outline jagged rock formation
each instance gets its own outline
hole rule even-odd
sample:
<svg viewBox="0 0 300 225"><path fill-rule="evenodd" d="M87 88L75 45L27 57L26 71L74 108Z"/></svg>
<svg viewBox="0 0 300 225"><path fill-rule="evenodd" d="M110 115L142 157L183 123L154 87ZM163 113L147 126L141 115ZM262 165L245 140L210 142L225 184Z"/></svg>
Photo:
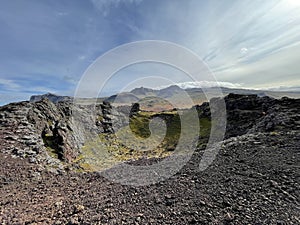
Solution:
<svg viewBox="0 0 300 225"><path fill-rule="evenodd" d="M140 107L139 103L134 103L131 108L129 115L129 117L131 117L135 115L140 111Z"/></svg>
<svg viewBox="0 0 300 225"><path fill-rule="evenodd" d="M1 144L0 142L2 152L24 157L29 156L27 157L35 156L39 153L43 145L42 139L37 135L34 124L30 123L27 118L28 114L31 109L30 103L25 102L19 103L13 103L8 105L1 108L0 117L0 123L1 125L0 130Z"/></svg>
<svg viewBox="0 0 300 225"><path fill-rule="evenodd" d="M264 97L259 97L256 95L248 95L230 94L224 98L226 106L227 121L225 138L240 136L247 133L264 132L268 132L276 130L295 130L300 129L299 120L300 122L300 99L292 99L288 98L274 99L266 96ZM199 112L200 118L210 118L210 112L209 103L204 103L196 108ZM218 99L213 99L210 101L214 101Z"/></svg>
<svg viewBox="0 0 300 225"><path fill-rule="evenodd" d="M270 104L268 108L264 114L264 117L255 124L252 129L249 130L249 133L262 132L266 132L280 130L288 131L293 130L300 130L300 99L290 99L285 97L278 100L278 99L274 100L273 104Z"/></svg>
<svg viewBox="0 0 300 225"><path fill-rule="evenodd" d="M0 108L0 137L3 141L0 143L1 151L16 156L24 158L28 158L30 162L35 163L54 165L61 165L61 161L71 163L81 152L81 148L86 141L96 135L102 133L113 133L112 120L117 124L113 129L118 129L125 120L120 113L111 107L109 103L105 102L97 105L76 105L68 101L64 101L55 103L44 97L41 101L35 102L29 102L13 103Z"/></svg>

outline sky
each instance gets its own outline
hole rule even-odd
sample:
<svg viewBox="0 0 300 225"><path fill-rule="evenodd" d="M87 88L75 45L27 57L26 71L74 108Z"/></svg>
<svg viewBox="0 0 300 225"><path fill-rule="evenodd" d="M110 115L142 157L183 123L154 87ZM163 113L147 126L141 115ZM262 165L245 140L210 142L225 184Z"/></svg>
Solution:
<svg viewBox="0 0 300 225"><path fill-rule="evenodd" d="M266 1L256 0L209 0L84 0L0 0L0 104L27 99L32 95L50 92L61 95L73 95L79 82L87 69L93 62L108 51L121 45L132 42L147 40L158 40L171 42L189 49L199 56L214 74L217 81L224 86L262 89L293 90L300 87L299 73L300 69L300 0L270 0ZM169 66L152 63L147 63L139 65L131 66L117 73L107 86L104 93L108 95L120 90L142 77L163 75L167 79L184 87L194 87L195 85L177 70ZM164 83L151 82L149 78L146 83L149 87L156 88ZM143 83L136 82L136 85L143 85ZM209 83L204 80L199 82Z"/></svg>

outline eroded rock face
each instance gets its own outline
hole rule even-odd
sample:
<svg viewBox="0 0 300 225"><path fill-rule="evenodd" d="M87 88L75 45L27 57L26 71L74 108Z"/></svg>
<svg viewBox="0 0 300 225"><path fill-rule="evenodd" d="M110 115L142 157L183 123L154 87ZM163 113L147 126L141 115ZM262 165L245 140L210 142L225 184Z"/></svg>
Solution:
<svg viewBox="0 0 300 225"><path fill-rule="evenodd" d="M300 99L292 99L284 97L285 98L274 100L272 105L269 105L268 109L265 111L264 115L249 131L249 133L262 132L267 132L279 130L287 131L296 130L300 130Z"/></svg>
<svg viewBox="0 0 300 225"><path fill-rule="evenodd" d="M265 116L270 106L274 104L274 99L267 97L259 97L256 95L245 95L229 94L225 99L227 115L226 138L231 137L239 136L247 133L257 122L259 120Z"/></svg>
<svg viewBox="0 0 300 225"><path fill-rule="evenodd" d="M1 107L0 116L0 133L1 143L0 141L1 151L7 153L11 153L14 155L21 157L27 157L31 158L36 156L40 151L43 146L43 142L41 138L36 133L35 125L30 122L27 117L29 112L32 108L31 104L27 102L22 102L20 103L14 103Z"/></svg>
<svg viewBox="0 0 300 225"><path fill-rule="evenodd" d="M289 98L275 99L268 97L259 97L256 95L248 95L230 94L224 98L226 106L227 121L225 138L240 136L249 133L278 131L287 130L298 130L300 127L300 99L291 99ZM196 107L199 113L199 118L211 118L209 103L204 103L201 105ZM218 101L218 99L213 99L210 101Z"/></svg>
<svg viewBox="0 0 300 225"><path fill-rule="evenodd" d="M24 158L29 158L30 162L52 164L58 164L62 161L70 163L80 154L80 149L89 138L93 138L100 133L110 133L114 132L112 125L112 118L115 124L114 128L117 129L121 127L124 119L118 120L123 116L118 112L112 108L110 104L106 102L98 105L76 105L68 101L54 103L46 98L37 102L29 102L13 103L0 108L0 137L2 141L0 145L2 152L11 153L12 155Z"/></svg>

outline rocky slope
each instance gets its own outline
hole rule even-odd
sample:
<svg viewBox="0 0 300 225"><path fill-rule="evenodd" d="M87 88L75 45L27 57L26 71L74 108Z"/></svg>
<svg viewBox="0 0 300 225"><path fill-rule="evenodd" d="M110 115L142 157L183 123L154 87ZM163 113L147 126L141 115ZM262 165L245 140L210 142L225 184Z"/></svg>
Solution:
<svg viewBox="0 0 300 225"><path fill-rule="evenodd" d="M175 175L159 183L140 187L135 187L118 184L106 179L99 173L80 173L66 170L74 157L81 152L79 147L88 137L86 130L96 132L113 132L111 124L113 118L119 118L125 115L116 111L107 103L100 104L93 115L89 106L73 106L68 102L53 103L46 99L39 102L25 102L11 104L0 108L0 123L1 150L0 157L0 224L257 224L300 224L300 188L300 128L300 100L284 98L278 100L266 97L261 98L254 95L230 95L225 97L228 120L226 138L221 144L221 148L214 162L204 171L199 171L199 164L204 149L199 148L188 163ZM209 103L197 106L200 118L210 118ZM137 166L153 164L162 159L152 158L129 162ZM70 119L70 114L78 113L83 123L79 126ZM54 173L43 166L48 163L51 168L55 165L63 167ZM49 147L58 150L54 152L49 151ZM181 156L170 156L176 158Z"/></svg>
<svg viewBox="0 0 300 225"><path fill-rule="evenodd" d="M224 98L226 106L227 121L225 138L228 138L242 135L248 133L265 132L269 132L277 130L283 130L287 131L292 130L300 130L300 99L292 99L288 98L274 99L266 96L264 97L259 97L256 95L249 95L229 94ZM210 118L210 110L209 103L204 103L201 105L196 107L200 114L200 117ZM210 101L218 101L221 99L213 99Z"/></svg>
<svg viewBox="0 0 300 225"><path fill-rule="evenodd" d="M92 135L96 135L100 133L110 133L114 131L111 125L111 120L117 121L115 129L119 128L123 124L122 114L113 109L110 104L105 102L97 105L77 105L70 101L64 101L53 103L50 99L44 98L40 101L34 102L29 102L13 103L0 108L0 137L1 141L0 146L2 153L10 154L15 157L27 158L31 163L35 163L52 167L57 167L61 168L74 160L81 152L81 148L84 144Z"/></svg>

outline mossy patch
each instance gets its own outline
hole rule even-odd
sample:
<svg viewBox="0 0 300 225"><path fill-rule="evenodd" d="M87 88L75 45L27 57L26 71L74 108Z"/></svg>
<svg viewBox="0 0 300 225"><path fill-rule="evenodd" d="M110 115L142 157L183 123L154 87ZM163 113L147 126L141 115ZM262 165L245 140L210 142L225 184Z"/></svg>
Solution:
<svg viewBox="0 0 300 225"><path fill-rule="evenodd" d="M77 157L73 162L76 163L85 171L95 171L109 168L118 163L129 160L142 158L143 157L149 158L156 157L165 157L173 153L178 143L180 137L187 137L191 131L197 127L191 112L187 110L180 112L182 116L175 110L162 112L152 112L142 111L131 117L128 126L121 129L115 134L101 134L93 140L87 141L81 150L82 154ZM150 138L156 134L151 134L149 126L151 121L156 118L158 118L165 121L166 126L166 130L162 137L161 142L157 145L148 140ZM206 144L210 133L211 123L209 119L203 118L199 119L200 127L198 138L199 141L198 146ZM181 126L181 118L185 119L185 123L189 124L188 128L182 131ZM159 139L160 134L158 131L158 140Z"/></svg>

